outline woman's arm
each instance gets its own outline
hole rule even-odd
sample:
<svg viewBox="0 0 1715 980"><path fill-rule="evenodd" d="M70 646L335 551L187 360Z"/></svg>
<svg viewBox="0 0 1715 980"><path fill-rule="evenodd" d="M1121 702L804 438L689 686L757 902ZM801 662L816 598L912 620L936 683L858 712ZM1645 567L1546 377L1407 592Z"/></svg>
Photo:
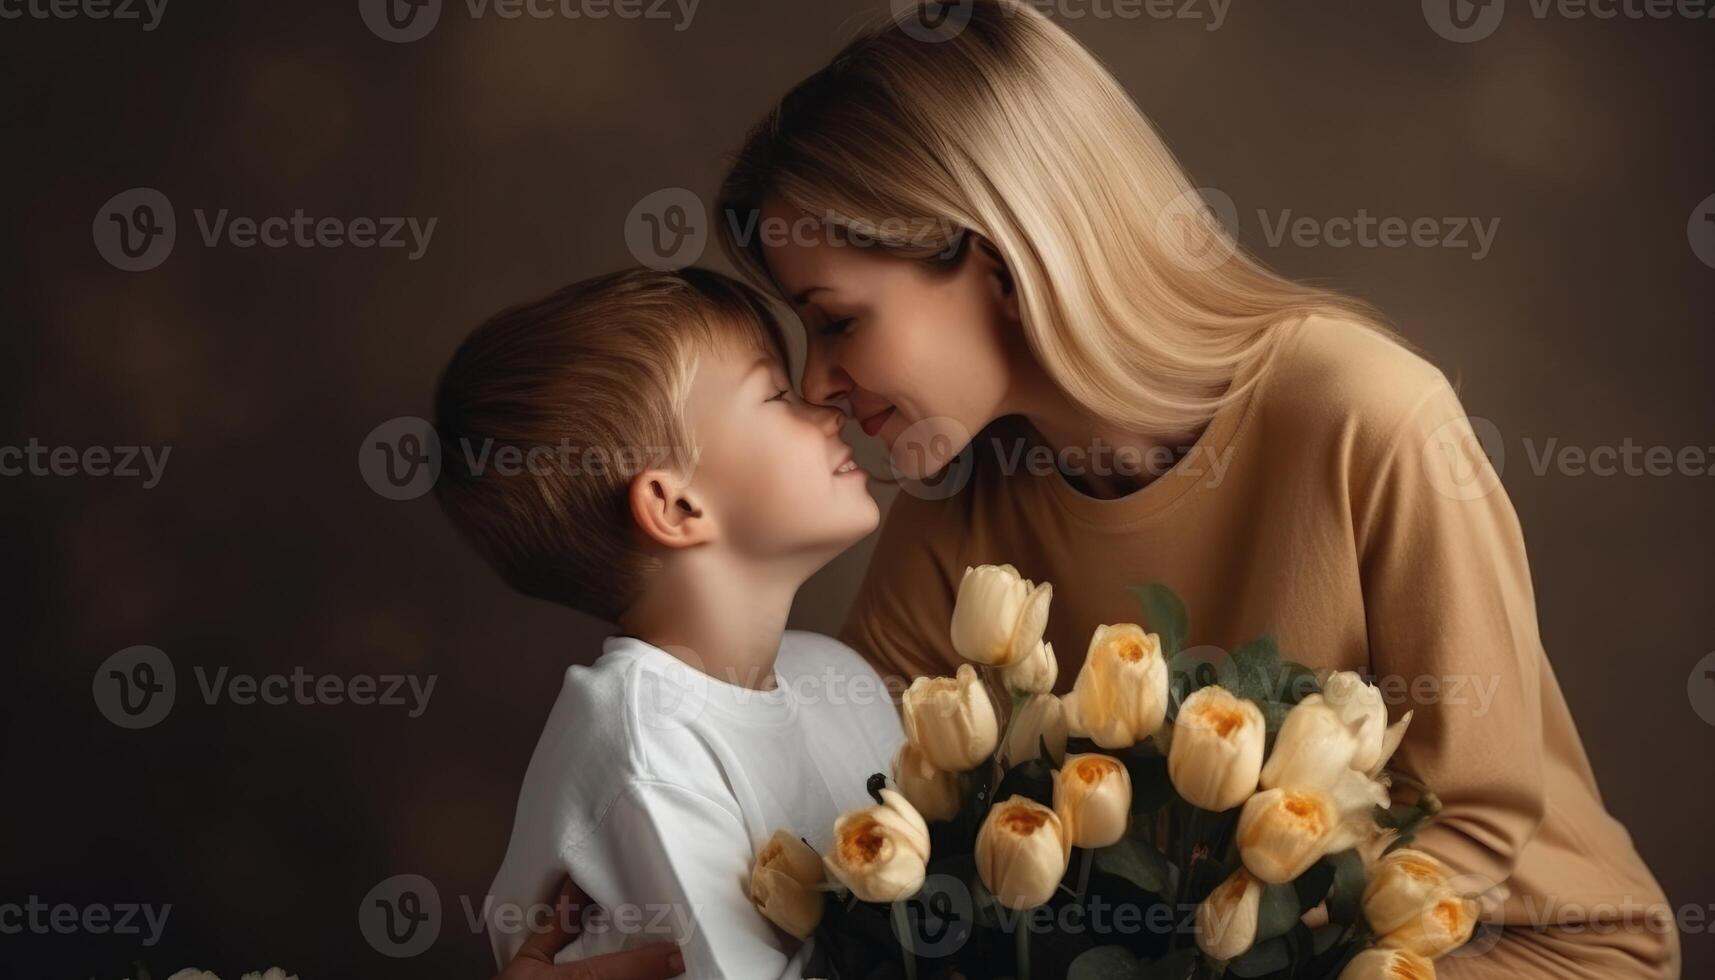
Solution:
<svg viewBox="0 0 1715 980"><path fill-rule="evenodd" d="M563 881L552 917L541 931L534 931L496 980L669 980L684 973L683 956L676 943L662 942L558 965L554 963L554 956L572 941L580 930L577 924L579 910L590 904L588 897L569 875Z"/></svg>
<svg viewBox="0 0 1715 980"><path fill-rule="evenodd" d="M748 886L754 844L733 810L689 788L647 779L629 784L603 813L591 834L565 848L562 858L605 911L603 922L584 925L585 936L608 928L621 934L595 937L597 949L613 949L659 939L676 940L682 948L686 977L797 977L808 946L776 929L749 903Z"/></svg>
<svg viewBox="0 0 1715 980"><path fill-rule="evenodd" d="M1541 682L1546 667L1522 532L1514 510L1450 386L1438 377L1389 436L1374 444L1378 463L1369 475L1354 474L1353 501L1372 666L1394 704L1393 715L1416 711L1395 766L1433 788L1444 804L1441 816L1419 839L1419 845L1460 870L1499 883L1510 877L1519 854L1544 817L1545 789Z"/></svg>

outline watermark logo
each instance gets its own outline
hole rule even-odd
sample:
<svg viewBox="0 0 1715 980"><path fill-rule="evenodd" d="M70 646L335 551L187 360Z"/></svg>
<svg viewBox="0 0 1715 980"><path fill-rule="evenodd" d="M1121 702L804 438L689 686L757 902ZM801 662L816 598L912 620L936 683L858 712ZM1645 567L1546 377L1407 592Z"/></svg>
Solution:
<svg viewBox="0 0 1715 980"><path fill-rule="evenodd" d="M141 478L143 490L152 489L159 484L172 448L136 445L75 447L71 446L48 446L33 437L23 446L0 446L0 477L59 477L82 476L92 477Z"/></svg>
<svg viewBox="0 0 1715 980"><path fill-rule="evenodd" d="M1216 188L1206 187L1181 192L1157 217L1157 236L1167 249L1171 260L1188 271L1203 272L1213 270L1227 261L1238 249L1239 213L1231 196Z"/></svg>
<svg viewBox="0 0 1715 980"><path fill-rule="evenodd" d="M1497 30L1504 16L1506 0L1422 0L1423 16L1432 29L1444 39L1458 43L1469 43L1485 39Z"/></svg>
<svg viewBox="0 0 1715 980"><path fill-rule="evenodd" d="M386 499L402 501L417 498L431 490L439 476L442 464L440 440L432 424L418 417L406 416L392 419L376 427L364 439L359 449L358 462L361 475L372 490Z"/></svg>
<svg viewBox="0 0 1715 980"><path fill-rule="evenodd" d="M1715 194L1711 194L1700 202L1694 209L1689 220L1687 230L1688 240L1693 251L1699 260L1711 268L1715 268Z"/></svg>
<svg viewBox="0 0 1715 980"><path fill-rule="evenodd" d="M0 0L0 20L32 19L37 20L55 19L62 20L80 19L126 21L141 21L143 32L151 32L158 26L168 5L168 0Z"/></svg>
<svg viewBox="0 0 1715 980"><path fill-rule="evenodd" d="M442 925L441 898L433 883L425 877L415 874L399 874L380 882L365 895L358 910L360 931L371 947L385 956L400 958L416 956L428 950L438 938Z"/></svg>
<svg viewBox="0 0 1715 980"><path fill-rule="evenodd" d="M1501 474L1505 466L1505 445L1499 429L1493 422L1480 417L1462 418L1447 421L1432 431L1421 447L1423 468L1436 492L1455 500L1468 501L1488 496L1501 486Z"/></svg>
<svg viewBox="0 0 1715 980"><path fill-rule="evenodd" d="M957 420L946 417L930 417L913 423L900 433L890 448L889 462L892 473L902 492L927 501L945 499L961 491L970 481L976 461L972 434Z"/></svg>
<svg viewBox="0 0 1715 980"><path fill-rule="evenodd" d="M1699 660L1692 670L1687 680L1687 692L1692 708L1705 723L1715 727L1715 652L1711 652Z"/></svg>
<svg viewBox="0 0 1715 980"><path fill-rule="evenodd" d="M626 217L624 225L624 239L631 254L639 263L656 270L673 271L696 263L701 257L708 241L710 225L706 207L700 197L686 188L674 187L656 191L639 200Z"/></svg>
<svg viewBox="0 0 1715 980"><path fill-rule="evenodd" d="M917 957L936 958L950 956L962 948L969 939L975 929L975 911L971 891L959 877L946 874L933 874L926 877L920 890L904 902L904 915L890 917L892 931L902 947L909 948ZM902 924L909 935L901 935Z"/></svg>
<svg viewBox="0 0 1715 980"><path fill-rule="evenodd" d="M893 0L891 7L895 21L906 35L916 40L928 43L937 43L955 38L968 26L973 10L973 0L956 0L950 3L939 0Z"/></svg>
<svg viewBox="0 0 1715 980"><path fill-rule="evenodd" d="M410 43L427 36L438 23L442 10L442 0L359 0L360 17L371 32L383 40L395 43Z"/></svg>
<svg viewBox="0 0 1715 980"><path fill-rule="evenodd" d="M30 895L22 902L0 903L0 935L34 934L39 935L105 935L137 937L144 948L158 945L173 906L169 903L160 905L128 903L76 905L69 903L50 903L35 895Z"/></svg>
<svg viewBox="0 0 1715 980"><path fill-rule="evenodd" d="M702 658L692 649L677 644L659 648L670 654L667 658L659 659L644 655L636 657L627 668L624 688L635 693L640 723L650 729L673 730L687 727L701 717L710 699L710 686L717 681L704 671ZM758 698L771 693L758 691Z"/></svg>
<svg viewBox="0 0 1715 980"><path fill-rule="evenodd" d="M91 231L96 249L108 263L123 271L147 271L160 265L172 252L176 237L175 211L168 199L160 190L139 186L114 195L97 211Z"/></svg>
<svg viewBox="0 0 1715 980"><path fill-rule="evenodd" d="M127 648L111 655L97 668L93 680L93 696L98 709L113 725L130 730L149 729L166 718L174 704L176 696L176 680L173 663L164 651L153 646L140 645Z"/></svg>

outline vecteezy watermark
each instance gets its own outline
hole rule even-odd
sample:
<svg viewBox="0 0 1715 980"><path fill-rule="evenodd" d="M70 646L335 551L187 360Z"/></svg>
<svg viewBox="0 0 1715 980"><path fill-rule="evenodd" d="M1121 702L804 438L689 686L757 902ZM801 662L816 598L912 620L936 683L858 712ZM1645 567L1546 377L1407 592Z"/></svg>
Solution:
<svg viewBox="0 0 1715 980"><path fill-rule="evenodd" d="M413 262L426 253L439 219L411 216L312 217L298 207L288 215L255 216L235 215L226 207L210 211L196 207L192 211L203 247L262 248L268 249L305 248L408 249L405 258ZM105 260L123 271L147 271L160 265L172 252L178 236L174 206L161 191L141 186L114 195L97 210L92 229L95 247Z"/></svg>
<svg viewBox="0 0 1715 980"><path fill-rule="evenodd" d="M14 20L25 19L44 20L51 19L64 20L79 19L141 22L143 32L151 32L159 25L170 0L0 0L0 20Z"/></svg>
<svg viewBox="0 0 1715 980"><path fill-rule="evenodd" d="M381 674L315 675L296 665L290 672L261 675L234 672L225 664L212 671L195 664L192 669L202 701L211 707L222 700L238 706L335 706L340 705L404 707L409 718L418 718L426 711L439 675ZM177 700L176 670L169 656L159 648L143 645L123 649L108 657L96 670L91 685L97 709L114 725L131 730L150 728L165 719Z"/></svg>
<svg viewBox="0 0 1715 980"><path fill-rule="evenodd" d="M50 903L33 894L21 902L0 902L0 935L90 935L139 936L142 947L153 947L159 942L172 908L172 904L124 903L75 905L70 903Z"/></svg>
<svg viewBox="0 0 1715 980"><path fill-rule="evenodd" d="M1070 21L1095 20L1178 20L1203 22L1205 31L1216 31L1224 24L1233 0L1023 0L1023 4L1053 19ZM937 43L957 37L968 25L973 12L973 0L891 0L894 20L907 35L919 41ZM1015 8L1002 6L1003 13L1011 15Z"/></svg>
<svg viewBox="0 0 1715 980"><path fill-rule="evenodd" d="M479 900L467 895L458 895L464 926L476 936L488 929L499 935L527 935L545 930L556 923L567 930L589 935L612 931L654 940L681 941L695 934L700 904L660 903L616 903L610 906L580 906L560 901L520 903L485 895ZM371 947L388 957L407 958L423 954L436 942L446 924L441 894L432 881L419 874L398 874L379 882L363 897L358 910L359 930Z"/></svg>
<svg viewBox="0 0 1715 980"><path fill-rule="evenodd" d="M470 20L492 17L505 20L638 20L671 21L674 32L684 31L690 27L701 0L463 0ZM358 0L360 18L372 33L383 40L395 43L410 43L426 37L437 25L443 12L444 0Z"/></svg>
<svg viewBox="0 0 1715 980"><path fill-rule="evenodd" d="M1318 216L1301 214L1292 209L1256 208L1253 213L1268 247L1279 248L1285 243L1300 247L1363 248L1430 248L1468 251L1473 261L1481 261L1490 253L1501 223L1500 217L1452 216L1390 216L1373 214L1365 207L1350 215ZM1192 271L1210 271L1226 261L1236 252L1242 231L1240 211L1231 196L1217 188L1203 187L1181 193L1156 215L1158 235L1173 262Z"/></svg>
<svg viewBox="0 0 1715 980"><path fill-rule="evenodd" d="M623 237L631 254L639 263L656 270L675 270L697 263L706 247L710 230L707 209L699 195L685 188L675 187L654 191L637 202L627 215L623 228Z"/></svg>
<svg viewBox="0 0 1715 980"><path fill-rule="evenodd" d="M1564 441L1559 437L1534 438L1528 435L1519 440L1530 472L1534 476L1659 478L1715 476L1715 446L1649 444L1627 437L1616 443L1582 445ZM1500 428L1487 419L1474 416L1449 420L1430 433L1421 448L1424 472L1437 492L1457 500L1476 500L1498 490L1509 456Z"/></svg>
<svg viewBox="0 0 1715 980"><path fill-rule="evenodd" d="M24 446L0 446L0 477L63 477L80 476L131 479L142 478L142 489L152 489L159 483L172 448L134 445L74 447L70 446L46 446L33 436Z"/></svg>
<svg viewBox="0 0 1715 980"><path fill-rule="evenodd" d="M543 477L557 474L571 478L624 478L673 463L677 454L667 446L634 446L616 447L581 445L565 438L553 443L525 446L488 439L458 438L449 449L471 477ZM395 500L414 499L430 491L440 477L447 451L432 424L420 418L408 416L392 419L371 430L359 447L359 470L366 483L380 496ZM703 454L700 446L686 450L687 466L693 470Z"/></svg>
<svg viewBox="0 0 1715 980"><path fill-rule="evenodd" d="M1715 727L1715 652L1710 652L1700 659L1694 666L1687 679L1687 696L1695 713L1707 724Z"/></svg>
<svg viewBox="0 0 1715 980"><path fill-rule="evenodd" d="M1540 21L1555 17L1571 20L1616 20L1715 19L1715 0L1526 0L1528 15ZM1483 40L1494 34L1505 17L1508 0L1421 0L1424 19L1438 35L1449 41L1467 43Z"/></svg>
<svg viewBox="0 0 1715 980"><path fill-rule="evenodd" d="M1715 193L1700 201L1693 210L1687 226L1687 237L1693 252L1702 263L1715 269Z"/></svg>

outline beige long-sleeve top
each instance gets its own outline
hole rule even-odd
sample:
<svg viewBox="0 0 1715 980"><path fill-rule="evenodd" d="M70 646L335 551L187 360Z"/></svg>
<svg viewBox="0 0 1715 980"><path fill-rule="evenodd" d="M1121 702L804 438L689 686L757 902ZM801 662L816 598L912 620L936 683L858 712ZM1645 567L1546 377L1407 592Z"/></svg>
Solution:
<svg viewBox="0 0 1715 980"><path fill-rule="evenodd" d="M1393 765L1437 790L1446 809L1418 843L1461 872L1509 885L1505 924L1486 953L1442 962L1441 976L1678 976L1678 948L1661 891L1623 828L1605 809L1574 723L1540 640L1522 530L1510 501L1473 437L1459 400L1441 371L1390 339L1350 322L1314 317L1287 328L1277 355L1252 393L1221 411L1178 465L1132 494L1107 501L1082 494L1041 457L1028 427L1004 418L977 435L968 485L941 500L901 492L894 502L842 637L887 676L950 675L958 662L948 638L957 584L968 565L1005 562L1055 589L1047 635L1062 665L1055 692L1069 691L1096 625L1142 621L1130 584L1165 582L1186 601L1193 644L1230 648L1266 632L1276 636L1284 655L1312 668L1353 669L1379 679L1394 718L1414 709L1414 721Z"/></svg>

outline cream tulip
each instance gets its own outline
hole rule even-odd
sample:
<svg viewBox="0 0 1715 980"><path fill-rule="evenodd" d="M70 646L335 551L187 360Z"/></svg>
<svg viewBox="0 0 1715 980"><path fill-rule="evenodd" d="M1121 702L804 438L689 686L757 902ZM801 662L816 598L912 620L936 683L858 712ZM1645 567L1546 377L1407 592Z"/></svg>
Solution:
<svg viewBox="0 0 1715 980"><path fill-rule="evenodd" d="M936 769L922 750L911 741L905 739L896 752L892 764L893 779L899 791L927 822L949 820L958 813L961 805L959 781L957 773Z"/></svg>
<svg viewBox="0 0 1715 980"><path fill-rule="evenodd" d="M1261 771L1259 784L1265 789L1281 788L1331 790L1345 771L1350 768L1357 749L1357 739L1336 710L1325 702L1321 695L1311 694L1290 710L1277 735L1274 747Z"/></svg>
<svg viewBox="0 0 1715 980"><path fill-rule="evenodd" d="M836 819L831 850L823 858L829 873L863 901L889 903L905 899L916 893L924 882L930 847L929 831L923 819L901 793L888 787L880 790L883 803L847 812Z"/></svg>
<svg viewBox="0 0 1715 980"><path fill-rule="evenodd" d="M1199 906L1196 913L1196 941L1200 949L1211 958L1220 961L1230 960L1246 952L1254 945L1258 928L1261 900L1265 885L1242 866L1213 890Z"/></svg>
<svg viewBox="0 0 1715 980"><path fill-rule="evenodd" d="M1087 736L1103 749L1127 748L1157 732L1165 718L1168 695L1168 674L1158 635L1146 633L1136 624L1098 625L1072 691L1064 697L1069 734Z"/></svg>
<svg viewBox="0 0 1715 980"><path fill-rule="evenodd" d="M1045 641L1039 641L1032 652L1026 656L1011 663L1003 669L1004 686L1010 691L1023 694L1037 694L1051 691L1058 677L1058 663L1051 644Z"/></svg>
<svg viewBox="0 0 1715 980"><path fill-rule="evenodd" d="M798 939L809 938L820 922L824 908L824 892L818 888L826 880L822 858L804 841L785 830L777 830L757 854L752 870L749 891L752 903L764 917Z"/></svg>
<svg viewBox="0 0 1715 980"><path fill-rule="evenodd" d="M1374 812L1377 807L1386 808L1391 801L1387 785L1354 769L1347 769L1339 776L1329 794L1338 815L1339 825L1329 844L1330 853L1341 851L1355 847L1364 847L1385 830L1375 822Z"/></svg>
<svg viewBox="0 0 1715 980"><path fill-rule="evenodd" d="M999 741L999 727L992 701L975 668L969 664L961 664L954 677L917 677L902 695L903 724L907 737L923 751L934 768L947 772L965 772L980 766L994 751Z"/></svg>
<svg viewBox="0 0 1715 980"><path fill-rule="evenodd" d="M1409 711L1393 726L1388 725L1386 706L1380 690L1352 671L1337 671L1327 674L1322 681L1322 696L1353 732L1357 746L1350 766L1373 777L1380 771L1399 744L1412 717Z"/></svg>
<svg viewBox="0 0 1715 980"><path fill-rule="evenodd" d="M1443 887L1429 905L1403 925L1381 935L1378 946L1406 950L1432 960L1448 954L1469 940L1475 927L1481 906L1477 899L1462 897Z"/></svg>
<svg viewBox="0 0 1715 980"><path fill-rule="evenodd" d="M1016 765L1040 756L1042 742L1046 741L1050 758L1055 766L1064 761L1068 734L1065 714L1061 699L1050 694L1034 694L1022 702L1007 734L1004 755L1009 765Z"/></svg>
<svg viewBox="0 0 1715 980"><path fill-rule="evenodd" d="M1015 795L992 807L979 830L975 844L975 859L980 880L1002 906L1015 910L1030 909L1047 902L1064 877L1070 854L1070 843L1060 819L1054 811L1022 795Z"/></svg>
<svg viewBox="0 0 1715 980"><path fill-rule="evenodd" d="M1396 949L1371 948L1357 954L1340 973L1338 980L1435 980L1436 974L1432 961L1408 951Z"/></svg>
<svg viewBox="0 0 1715 980"><path fill-rule="evenodd" d="M1437 857L1409 847L1403 847L1383 855L1369 871L1369 881L1364 887L1364 915L1377 935L1391 932L1416 918L1434 903L1454 873Z"/></svg>
<svg viewBox="0 0 1715 980"><path fill-rule="evenodd" d="M1178 713L1168 754L1168 770L1171 781L1181 797L1201 809L1220 812L1239 806L1256 791L1263 762L1266 727L1262 712L1254 702L1235 696L1221 686L1206 686L1187 696Z"/></svg>
<svg viewBox="0 0 1715 980"><path fill-rule="evenodd" d="M1055 771L1053 794L1054 809L1072 845L1087 848L1098 848L1112 845L1124 836L1128 823L1132 791L1129 771L1116 758L1096 753L1067 755L1063 767Z"/></svg>
<svg viewBox="0 0 1715 980"><path fill-rule="evenodd" d="M1236 839L1244 865L1256 877L1267 883L1285 883L1296 879L1325 854L1338 824L1338 814L1331 799L1315 789L1276 789L1257 792L1243 805L1237 828Z"/></svg>
<svg viewBox="0 0 1715 980"><path fill-rule="evenodd" d="M1005 666L1030 655L1041 640L1047 621L1053 588L1048 582L1038 585L1022 577L1013 565L1003 564L967 567L959 587L951 624L951 640L955 651L966 660L988 666Z"/></svg>

